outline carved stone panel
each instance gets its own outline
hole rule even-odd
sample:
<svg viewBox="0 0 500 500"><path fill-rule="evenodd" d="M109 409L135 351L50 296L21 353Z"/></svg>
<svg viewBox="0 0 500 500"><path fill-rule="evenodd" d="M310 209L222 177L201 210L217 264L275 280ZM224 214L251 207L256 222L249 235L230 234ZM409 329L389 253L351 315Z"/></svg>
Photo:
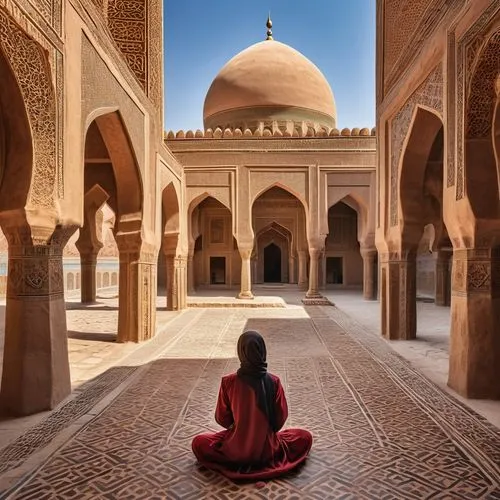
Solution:
<svg viewBox="0 0 500 500"><path fill-rule="evenodd" d="M147 2L144 0L109 0L108 7L108 26L113 38L126 59L129 66L145 91L148 77L147 56Z"/></svg>
<svg viewBox="0 0 500 500"><path fill-rule="evenodd" d="M456 199L460 201L465 195L465 187L464 162L465 132L472 137L484 136L491 127L491 111L486 109L494 91L495 70L498 75L498 67L500 44L500 33L496 33L489 42L485 51L481 56L478 64L478 54L484 49L485 39L481 34L487 30L490 23L500 11L500 5L496 2L492 2L464 36L458 41L457 56L456 86L457 90L456 101L456 151L457 155L456 192ZM468 111L467 122L465 118L466 109ZM488 126L488 117L490 118Z"/></svg>
<svg viewBox="0 0 500 500"><path fill-rule="evenodd" d="M57 165L62 161L62 153L58 153L56 128L57 116L56 94L52 82L52 72L44 49L17 25L4 11L0 8L0 47L8 60L16 78L24 100L32 133L33 147L33 168L31 188L28 200L34 205L42 207L48 207L52 205L56 178Z"/></svg>

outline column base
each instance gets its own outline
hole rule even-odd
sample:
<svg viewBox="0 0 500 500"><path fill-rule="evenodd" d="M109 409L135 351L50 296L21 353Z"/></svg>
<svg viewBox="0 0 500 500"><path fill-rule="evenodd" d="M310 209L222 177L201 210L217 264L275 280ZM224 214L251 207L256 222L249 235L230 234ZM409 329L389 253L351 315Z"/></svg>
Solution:
<svg viewBox="0 0 500 500"><path fill-rule="evenodd" d="M320 305L321 306L334 306L336 305L327 298L323 296L320 295L316 297L307 297L307 296L302 299L302 303L306 306Z"/></svg>
<svg viewBox="0 0 500 500"><path fill-rule="evenodd" d="M239 292L236 298L239 299L254 299L254 296L252 292L250 291L246 292Z"/></svg>

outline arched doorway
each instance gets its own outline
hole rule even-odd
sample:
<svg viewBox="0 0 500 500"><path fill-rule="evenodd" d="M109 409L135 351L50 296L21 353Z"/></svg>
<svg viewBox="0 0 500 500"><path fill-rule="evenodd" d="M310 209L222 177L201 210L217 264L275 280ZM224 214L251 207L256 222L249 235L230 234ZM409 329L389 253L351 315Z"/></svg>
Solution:
<svg viewBox="0 0 500 500"><path fill-rule="evenodd" d="M417 327L417 269L421 270L421 262L429 252L439 251L437 244L445 240L441 236L446 233L443 218L443 125L439 116L428 110L417 106L403 155L399 185L399 201L401 208L401 217L399 224L401 232L398 240L391 243L398 258L383 265L381 298L382 302L382 323L383 335L391 339L412 339L416 337ZM424 230L429 224L433 225L438 236L435 240L435 244L431 245Z"/></svg>
<svg viewBox="0 0 500 500"><path fill-rule="evenodd" d="M88 303L96 302L96 282L97 256L104 244L97 233L97 223L103 209L106 205L113 215L114 224L111 233L115 238L120 258L115 260L117 269L108 268L101 275L101 286L111 286L114 273L119 273L118 288L112 296L118 296L118 316L117 337L118 341L139 341L154 335L155 307L155 285L150 266L140 263L142 214L143 196L142 183L136 158L127 132L121 116L118 111L96 117L88 127L85 138L84 175L84 224L80 231L77 246L80 253L82 273L82 301ZM140 303L134 299L135 291L139 286L139 281L147 284L149 300ZM139 313L138 308L147 308L148 314ZM149 318L147 324L140 322L143 317ZM138 270L143 265L144 277Z"/></svg>
<svg viewBox="0 0 500 500"><path fill-rule="evenodd" d="M212 196L206 194L192 201L190 208L189 226L192 258L188 264L192 268L187 270L193 282L193 288L230 288L240 283L241 261L232 231L232 216L229 208Z"/></svg>
<svg viewBox="0 0 500 500"><path fill-rule="evenodd" d="M344 202L340 201L328 209L328 235L325 242L325 262L322 268L324 275L323 281L326 282L326 286L344 286L361 287L363 283L363 264L360 252L360 247L358 239L358 215L356 211Z"/></svg>
<svg viewBox="0 0 500 500"><path fill-rule="evenodd" d="M157 282L158 294L163 294L166 298L166 306L167 310L175 310L182 309L185 305L185 299L187 283L184 275L183 266L176 262L177 249L180 231L179 206L178 196L175 188L172 182L163 189L162 196L162 221L161 226L162 230L161 245L158 257L158 278Z"/></svg>
<svg viewBox="0 0 500 500"><path fill-rule="evenodd" d="M296 196L280 186L272 186L257 197L252 206L252 224L255 236L255 247L252 259L253 279L255 283L298 283L302 286L307 286L307 256L306 223L304 205Z"/></svg>
<svg viewBox="0 0 500 500"><path fill-rule="evenodd" d="M264 248L264 283L281 283L282 279L281 272L281 250L279 246L274 243L271 243Z"/></svg>

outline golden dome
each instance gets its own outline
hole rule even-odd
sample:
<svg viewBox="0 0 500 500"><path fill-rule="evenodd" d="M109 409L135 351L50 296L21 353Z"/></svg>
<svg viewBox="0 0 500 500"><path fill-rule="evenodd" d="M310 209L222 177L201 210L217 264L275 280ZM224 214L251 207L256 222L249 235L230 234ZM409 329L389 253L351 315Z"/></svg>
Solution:
<svg viewBox="0 0 500 500"><path fill-rule="evenodd" d="M269 39L253 45L233 57L221 70L212 83L205 98L204 109L204 120L205 128L227 127L238 128L245 128L276 121L282 122L291 121L330 129L336 126L336 108L333 94L329 84L321 72L310 60L288 45Z"/></svg>

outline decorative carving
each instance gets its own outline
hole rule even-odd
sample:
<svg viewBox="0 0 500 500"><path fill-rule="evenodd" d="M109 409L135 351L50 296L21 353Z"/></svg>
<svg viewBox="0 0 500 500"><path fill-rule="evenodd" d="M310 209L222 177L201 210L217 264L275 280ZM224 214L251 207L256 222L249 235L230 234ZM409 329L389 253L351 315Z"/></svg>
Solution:
<svg viewBox="0 0 500 500"><path fill-rule="evenodd" d="M481 263L471 262L468 267L467 280L467 289L474 289L478 290L483 289L489 289L491 282L491 265L487 263Z"/></svg>
<svg viewBox="0 0 500 500"><path fill-rule="evenodd" d="M410 97L392 120L390 126L391 142L390 175L390 223L392 227L398 224L398 191L399 167L405 139L408 134L415 107L421 105L436 111L442 116L443 110L443 79L442 66L440 63L429 75L427 78Z"/></svg>
<svg viewBox="0 0 500 500"><path fill-rule="evenodd" d="M143 0L109 0L108 5L108 26L114 40L124 56L130 68L133 72L143 88L147 93L148 70L147 53L147 3Z"/></svg>
<svg viewBox="0 0 500 500"><path fill-rule="evenodd" d="M410 61L414 56L419 47L423 46L423 41L428 40L446 13L450 8L449 1L445 0L386 0L384 7L384 21L383 25L384 33L384 94L396 83L401 74L408 66Z"/></svg>
<svg viewBox="0 0 500 500"><path fill-rule="evenodd" d="M495 82L500 70L500 29L488 40L486 48L481 53L480 60L475 68L474 73L468 85L468 102L467 111L466 138L481 138L488 137L491 133L492 124L496 98Z"/></svg>
<svg viewBox="0 0 500 500"><path fill-rule="evenodd" d="M53 198L58 158L56 151L56 98L52 82L52 73L45 52L42 47L26 34L4 11L0 9L0 45L10 64L17 79L24 101L31 127L33 143L33 173L29 201L34 205L42 207L50 207L53 203Z"/></svg>
<svg viewBox="0 0 500 500"><path fill-rule="evenodd" d="M496 71L498 75L499 46L498 31L490 40L491 44L487 48L484 54L479 55L481 59L477 63L477 54L484 45L484 39L479 35L486 30L490 22L500 10L499 2L492 2L489 6L461 39L458 44L457 53L456 137L455 137L457 153L456 163L457 167L456 199L461 200L465 194L465 183L464 170L465 114L466 106L469 113L467 124L467 132L476 137L484 133L485 127L484 123L488 112L484 107L485 101L490 94L490 90L494 92L495 75L492 81L491 76L496 57ZM493 88L488 90L488 77ZM467 97L467 90L472 93ZM471 70L475 64L475 72ZM485 97L480 94L486 92ZM496 47L497 54L493 53Z"/></svg>
<svg viewBox="0 0 500 500"><path fill-rule="evenodd" d="M149 97L162 116L163 110L163 75L162 71L163 67L162 61L163 57L162 34L163 27L162 16L162 2L159 0L148 0L148 45L147 49L148 75L148 87L147 92Z"/></svg>
<svg viewBox="0 0 500 500"><path fill-rule="evenodd" d="M447 54L448 63L447 70L447 80L446 84L448 93L447 96L447 139L448 143L447 152L447 187L452 187L455 183L455 143L456 107L455 103L456 95L456 75L455 71L456 65L455 42L455 33L451 31L448 35Z"/></svg>

